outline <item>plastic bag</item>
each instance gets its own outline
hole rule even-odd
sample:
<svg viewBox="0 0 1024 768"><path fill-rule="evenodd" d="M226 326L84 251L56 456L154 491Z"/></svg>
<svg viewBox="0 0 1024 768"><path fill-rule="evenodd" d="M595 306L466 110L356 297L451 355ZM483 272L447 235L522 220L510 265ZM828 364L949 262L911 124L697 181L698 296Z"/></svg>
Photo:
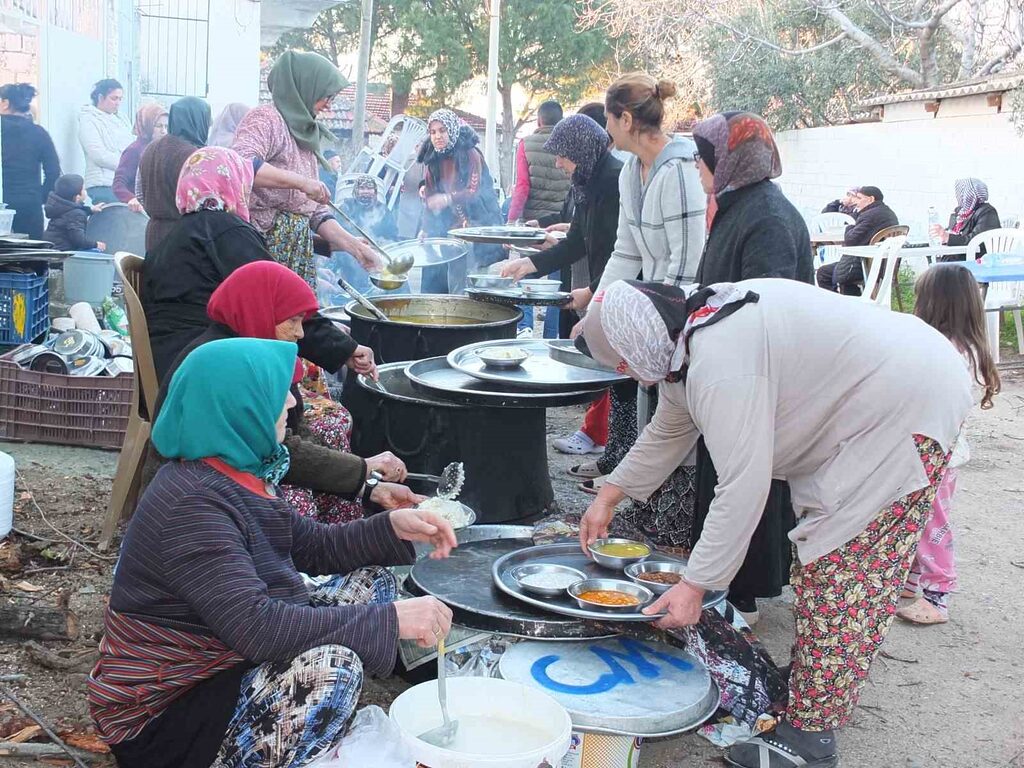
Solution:
<svg viewBox="0 0 1024 768"><path fill-rule="evenodd" d="M342 740L323 757L311 764L309 768L413 768L417 764L406 746L400 730L379 706L370 706L358 710L348 731Z"/></svg>

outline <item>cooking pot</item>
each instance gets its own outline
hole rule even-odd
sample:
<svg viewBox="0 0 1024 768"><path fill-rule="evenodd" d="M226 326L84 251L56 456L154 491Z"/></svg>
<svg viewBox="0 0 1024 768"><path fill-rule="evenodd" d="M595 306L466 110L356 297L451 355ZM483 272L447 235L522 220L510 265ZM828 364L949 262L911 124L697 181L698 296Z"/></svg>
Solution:
<svg viewBox="0 0 1024 768"><path fill-rule="evenodd" d="M352 337L361 344L372 348L378 363L421 360L429 357L442 356L464 345L481 341L515 338L518 324L523 314L518 308L480 302L461 296L435 295L412 295L386 298L374 297L373 302L391 321L378 320L354 301L346 306Z"/></svg>

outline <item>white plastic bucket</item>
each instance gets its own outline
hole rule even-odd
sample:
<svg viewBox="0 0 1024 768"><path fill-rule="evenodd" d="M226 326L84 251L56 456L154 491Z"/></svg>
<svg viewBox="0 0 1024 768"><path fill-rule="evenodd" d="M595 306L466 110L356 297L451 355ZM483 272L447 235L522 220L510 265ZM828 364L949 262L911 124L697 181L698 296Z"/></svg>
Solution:
<svg viewBox="0 0 1024 768"><path fill-rule="evenodd" d="M561 768L639 768L642 738L638 737L573 731L569 750L561 764Z"/></svg>
<svg viewBox="0 0 1024 768"><path fill-rule="evenodd" d="M436 747L420 740L419 735L443 724L438 702L436 681L428 681L403 692L391 705L389 716L401 731L412 755L420 764L429 768L537 768L546 762L552 766L558 766L569 749L572 727L569 715L561 705L545 693L521 684L492 678L459 677L447 680L448 707L451 717L471 726L487 720L487 737L478 743L486 743L489 753L460 751ZM460 728L460 738L470 730ZM507 751L500 750L507 743Z"/></svg>
<svg viewBox="0 0 1024 768"><path fill-rule="evenodd" d="M99 307L104 298L112 294L114 278L114 258L112 254L97 252L76 252L64 261L64 285L65 299L68 304L85 302Z"/></svg>
<svg viewBox="0 0 1024 768"><path fill-rule="evenodd" d="M0 236L10 235L12 233L13 223L16 213L14 209L7 208L0 203Z"/></svg>
<svg viewBox="0 0 1024 768"><path fill-rule="evenodd" d="M16 473L14 460L10 455L0 452L0 538L6 537L13 527L13 509L15 478Z"/></svg>

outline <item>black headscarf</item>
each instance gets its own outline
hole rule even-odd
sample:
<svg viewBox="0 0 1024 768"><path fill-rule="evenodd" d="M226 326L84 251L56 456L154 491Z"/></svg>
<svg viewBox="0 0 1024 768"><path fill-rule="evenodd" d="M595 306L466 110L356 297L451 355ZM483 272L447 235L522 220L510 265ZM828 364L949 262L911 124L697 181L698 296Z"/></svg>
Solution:
<svg viewBox="0 0 1024 768"><path fill-rule="evenodd" d="M576 165L571 180L575 200L578 205L586 202L585 191L595 169L609 150L609 134L595 121L586 115L576 114L562 120L556 125L544 146L545 151L568 159Z"/></svg>
<svg viewBox="0 0 1024 768"><path fill-rule="evenodd" d="M198 148L206 146L209 135L212 119L212 113L209 104L203 100L196 97L185 97L173 103L170 107L168 129L169 134L184 139Z"/></svg>

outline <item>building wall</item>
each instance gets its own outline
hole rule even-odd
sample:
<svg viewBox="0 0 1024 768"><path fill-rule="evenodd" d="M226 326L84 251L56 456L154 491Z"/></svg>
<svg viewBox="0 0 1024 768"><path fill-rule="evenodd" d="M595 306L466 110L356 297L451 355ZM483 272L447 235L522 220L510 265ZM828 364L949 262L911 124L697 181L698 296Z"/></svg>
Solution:
<svg viewBox="0 0 1024 768"><path fill-rule="evenodd" d="M991 201L1001 215L1024 219L1024 140L1018 136L1006 113L996 113L983 96L943 100L937 118L925 112L923 104L888 105L884 122L788 131L777 134L785 174L779 180L787 196L806 214L816 213L828 202L840 196L849 187L869 184L878 186L902 222L913 225L912 233L923 236L928 206L935 206L944 221L954 207L953 181L969 175L982 179L989 187Z"/></svg>
<svg viewBox="0 0 1024 768"><path fill-rule="evenodd" d="M253 0L213 0L210 4L210 39L208 76L209 92L207 96L215 118L228 103L241 102L253 107L258 104L260 75L259 70L261 5Z"/></svg>
<svg viewBox="0 0 1024 768"><path fill-rule="evenodd" d="M38 82L39 36L37 31L26 29L24 31L0 33L0 84L19 82L31 83L35 86Z"/></svg>

